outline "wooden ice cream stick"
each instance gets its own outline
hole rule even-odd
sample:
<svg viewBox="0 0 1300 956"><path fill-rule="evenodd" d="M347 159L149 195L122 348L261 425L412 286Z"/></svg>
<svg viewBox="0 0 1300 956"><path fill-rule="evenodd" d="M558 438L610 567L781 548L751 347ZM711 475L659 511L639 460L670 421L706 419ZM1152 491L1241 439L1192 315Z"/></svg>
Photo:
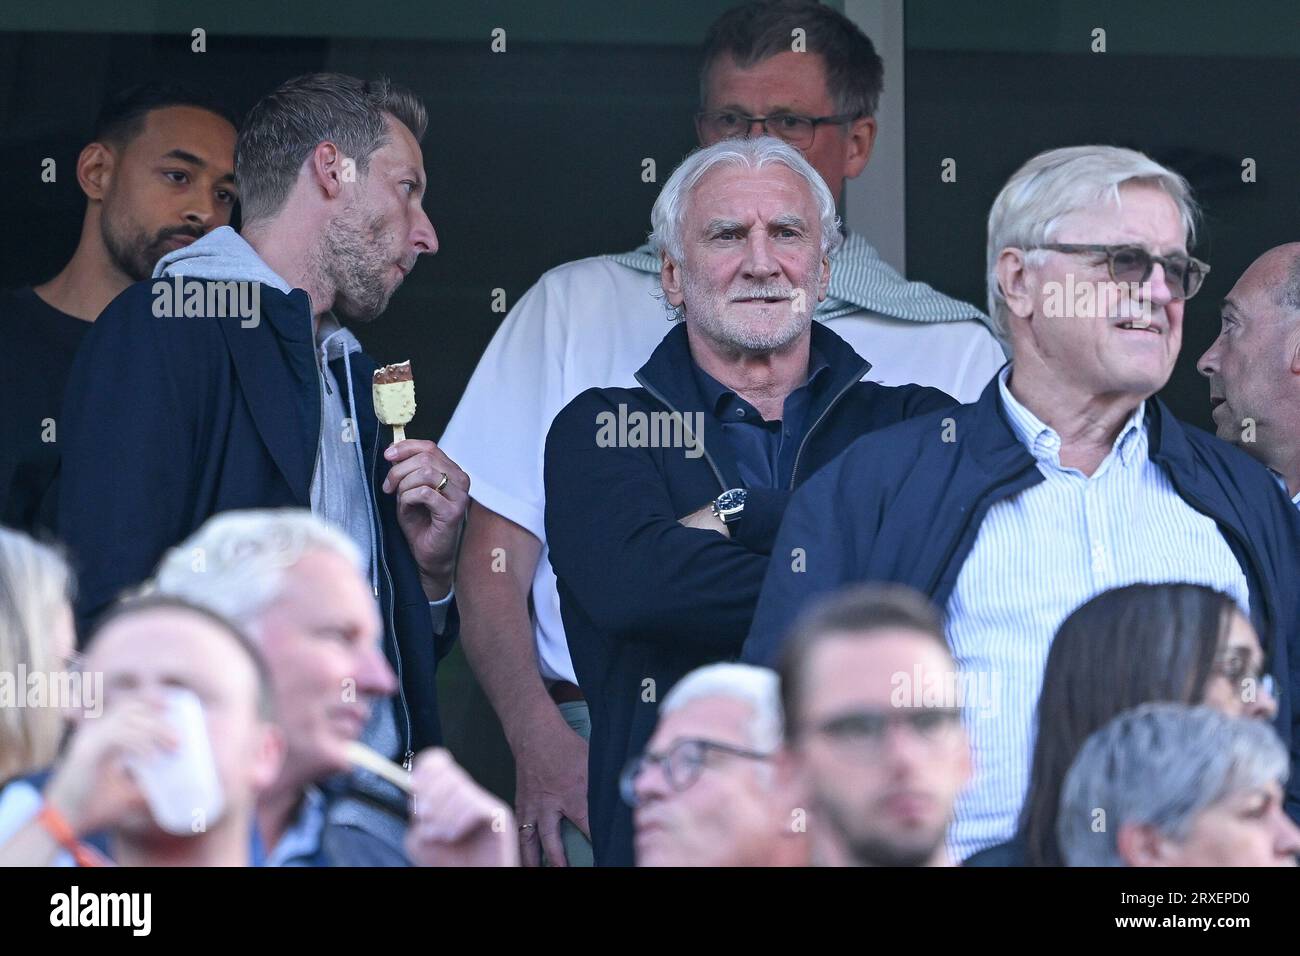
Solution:
<svg viewBox="0 0 1300 956"><path fill-rule="evenodd" d="M404 426L399 424L392 426L393 434L393 440L395 443L405 440Z"/></svg>
<svg viewBox="0 0 1300 956"><path fill-rule="evenodd" d="M376 752L359 741L352 741L347 746L347 755L349 760L355 767L369 771L397 787L407 794L414 794L414 789L410 775L407 771Z"/></svg>

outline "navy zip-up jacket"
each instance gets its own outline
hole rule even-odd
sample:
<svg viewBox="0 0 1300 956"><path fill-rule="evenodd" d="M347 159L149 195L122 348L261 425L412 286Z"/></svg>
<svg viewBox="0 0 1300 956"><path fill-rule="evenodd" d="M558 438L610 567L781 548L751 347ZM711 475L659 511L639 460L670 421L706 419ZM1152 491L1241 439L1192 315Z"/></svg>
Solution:
<svg viewBox="0 0 1300 956"><path fill-rule="evenodd" d="M588 389L558 414L548 434L545 456L546 530L566 634L577 677L591 711L588 808L595 858L599 865L632 864L632 816L618 794L618 776L627 760L642 751L656 724L658 703L677 680L696 667L736 657L746 634L774 538L791 491L863 433L930 410L954 406L955 401L938 389L859 382L870 366L833 332L814 322L811 340L830 365L830 382L808 408L803 442L795 460L790 489L750 489L742 518L731 526L733 537L680 525L678 519L701 508L727 489L744 486L727 440L699 391L684 325L671 330L636 377L642 388ZM689 458L687 448L600 447L597 416L607 412L617 417L622 404L628 414L672 412L703 413L703 453Z"/></svg>
<svg viewBox="0 0 1300 956"><path fill-rule="evenodd" d="M945 607L989 507L1045 480L1007 420L995 378L976 403L910 421L859 439L838 459L804 485L787 508L769 569L741 660L772 665L795 618L814 596L851 582L877 581L909 584ZM1154 397L1148 401L1149 456L1166 471L1182 500L1216 522L1246 575L1253 619L1279 686L1277 728L1295 758L1292 710L1296 681L1290 664L1300 630L1297 576L1300 571L1300 516L1267 470L1239 449L1177 420L1164 403ZM805 570L794 570L787 555L795 546L807 549ZM1288 811L1297 816L1295 774L1288 789ZM950 418L952 442L938 439L942 422Z"/></svg>
<svg viewBox="0 0 1300 956"><path fill-rule="evenodd" d="M62 458L58 531L71 550L79 581L78 616L82 629L123 591L149 577L165 551L185 539L214 514L238 508L310 507L310 486L319 444L321 410L311 311L307 294L298 288L287 294L261 283L259 322L236 318L154 317L152 279L132 285L114 300L94 324L74 362L58 429ZM408 753L441 742L435 685L436 662L459 633L453 600L442 635L435 638L430 610L414 558L397 521L395 498L380 491L390 463L378 452L392 440L386 427L381 437L369 386L356 391L356 431L369 467L370 500L356 503L376 510L379 539L379 607L385 622L385 652L400 680L400 692L394 698L397 731ZM377 365L363 353L351 354L353 380L368 384ZM338 381L344 381L342 358L329 363Z"/></svg>

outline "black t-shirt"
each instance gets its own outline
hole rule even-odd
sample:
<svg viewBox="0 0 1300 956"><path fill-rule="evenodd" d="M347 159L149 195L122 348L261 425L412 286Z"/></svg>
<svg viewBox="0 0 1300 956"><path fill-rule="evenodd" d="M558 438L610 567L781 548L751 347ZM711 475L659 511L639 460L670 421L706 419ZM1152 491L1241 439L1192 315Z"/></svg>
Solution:
<svg viewBox="0 0 1300 956"><path fill-rule="evenodd" d="M0 523L39 535L53 532L56 504L56 482L59 460L57 438L64 391L75 353L92 324L67 314L45 303L31 288L0 292Z"/></svg>

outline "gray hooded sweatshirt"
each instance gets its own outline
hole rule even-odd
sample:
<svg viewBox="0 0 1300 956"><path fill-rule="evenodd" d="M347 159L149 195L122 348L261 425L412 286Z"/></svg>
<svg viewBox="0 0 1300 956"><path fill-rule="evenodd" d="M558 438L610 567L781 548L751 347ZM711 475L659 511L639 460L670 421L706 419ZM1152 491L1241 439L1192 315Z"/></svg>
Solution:
<svg viewBox="0 0 1300 956"><path fill-rule="evenodd" d="M378 540L367 470L356 425L356 396L350 363L344 360L345 382L337 382L327 362L363 350L352 332L342 327L329 312L321 316L315 338L322 414L317 458L310 488L311 512L346 533L360 551L373 594L378 595ZM260 282L288 295L293 287L272 270L235 230L227 226L215 229L204 237L161 258L154 269L154 279L176 276L224 281ZM406 824L364 802L344 799L333 802L328 816L331 824L369 832L400 849ZM400 741L392 706L387 700L375 705L361 740L376 751L400 762ZM353 774L353 786L364 793L392 802L397 791L379 778L360 770ZM439 629L446 612L437 613L440 603L434 605L434 626Z"/></svg>

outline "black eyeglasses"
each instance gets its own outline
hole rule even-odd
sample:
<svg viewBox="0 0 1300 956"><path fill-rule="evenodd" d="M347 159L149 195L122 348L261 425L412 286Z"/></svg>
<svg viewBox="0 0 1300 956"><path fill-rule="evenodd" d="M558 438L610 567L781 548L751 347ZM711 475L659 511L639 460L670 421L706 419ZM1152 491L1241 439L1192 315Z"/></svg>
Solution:
<svg viewBox="0 0 1300 956"><path fill-rule="evenodd" d="M1040 249L1071 254L1094 253L1104 255L1111 278L1117 282L1140 283L1147 281L1157 263L1163 266L1167 283L1176 299L1189 299L1197 293L1210 269L1208 264L1186 255L1156 256L1141 246L1055 243L1026 247L1026 251Z"/></svg>
<svg viewBox="0 0 1300 956"><path fill-rule="evenodd" d="M636 807L639 803L635 791L636 778L649 766L657 765L661 766L669 786L676 792L685 791L697 781L708 761L709 753L719 753L741 758L762 761L768 760L772 755L703 739L688 739L678 741L663 754L654 754L647 752L633 758L627 763L620 776L620 793L625 803L631 807Z"/></svg>
<svg viewBox="0 0 1300 956"><path fill-rule="evenodd" d="M792 113L778 112L765 117L748 115L735 111L720 110L716 111L702 111L696 114L697 133L702 144L707 145L729 138L740 137L747 139L754 123L760 123L765 133L779 138L802 151L810 148L814 141L817 127L826 124L845 124L858 119L861 113L850 113L828 116L810 117Z"/></svg>
<svg viewBox="0 0 1300 956"><path fill-rule="evenodd" d="M926 743L933 744L943 741L960 722L961 708L929 707L917 707L883 711L859 711L830 718L814 726L814 732L865 756L878 752L892 726L905 726L917 737Z"/></svg>

